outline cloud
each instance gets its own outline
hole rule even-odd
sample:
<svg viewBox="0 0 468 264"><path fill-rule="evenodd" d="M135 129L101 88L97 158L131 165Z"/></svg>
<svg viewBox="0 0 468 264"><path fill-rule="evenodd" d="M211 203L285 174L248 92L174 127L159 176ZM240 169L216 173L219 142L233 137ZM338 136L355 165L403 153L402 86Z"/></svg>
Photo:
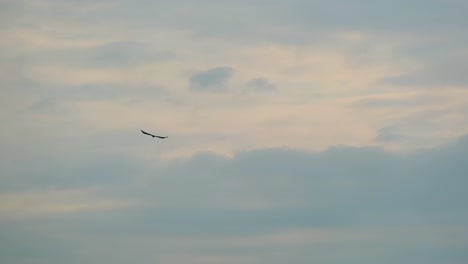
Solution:
<svg viewBox="0 0 468 264"><path fill-rule="evenodd" d="M424 216L426 222L438 221L440 213L445 212L449 222L456 219L449 216L459 211L466 196L459 184L465 182L463 170L467 169L465 162L468 145L467 136L450 145L404 157L375 148L362 148L340 147L330 149L324 152L313 153L284 149L268 149L239 153L231 159L210 155L197 155L184 162L178 162L168 166L158 174L163 176L156 181L160 184L160 188L150 200L167 201L168 208L219 208L262 212L266 214L287 214L294 212L301 214L305 224L315 225L311 218L318 220L322 216L325 222L332 223L336 213L345 222L356 222L375 223L391 221L405 221L400 215ZM357 211L364 215L370 214L374 216L365 220L354 213ZM165 206L163 201L160 206Z"/></svg>
<svg viewBox="0 0 468 264"><path fill-rule="evenodd" d="M423 105L432 103L436 103L431 101L430 101L427 95L412 91L407 91L399 93L390 93L378 94L369 96L365 96L361 98L359 98L354 102L354 106L359 107L363 107L367 109L409 109Z"/></svg>
<svg viewBox="0 0 468 264"><path fill-rule="evenodd" d="M465 74L468 70L468 64L466 56L458 55L458 58L445 58L441 60L433 61L426 61L427 66L421 68L422 69L396 76L384 78L383 82L401 86L417 86L430 88L435 87L445 87L449 86L462 87L468 87L468 76Z"/></svg>
<svg viewBox="0 0 468 264"><path fill-rule="evenodd" d="M398 133L398 129L395 127L386 127L379 129L376 138L378 141L385 142L390 142L399 141L405 138L405 137Z"/></svg>
<svg viewBox="0 0 468 264"><path fill-rule="evenodd" d="M128 42L116 42L104 44L96 47L83 50L82 55L83 63L89 64L90 66L111 67L127 67L137 65L143 63L148 63L171 59L175 56L170 52L166 51L162 52L150 51L147 46L142 43L126 41Z"/></svg>
<svg viewBox="0 0 468 264"><path fill-rule="evenodd" d="M276 0L269 5L263 5L260 1L231 3L226 1L217 2L205 1L194 3L189 3L182 1L176 1L169 3L145 3L145 10L140 10L139 17L135 17L131 11L123 14L128 19L136 23L149 26L162 25L166 28L170 28L187 31L200 38L208 37L223 38L238 41L263 41L300 44L315 42L330 32L348 31L369 32L383 34L429 35L435 32L442 34L447 33L447 29L456 30L460 33L468 24L462 11L467 5L461 1L451 1L443 2L435 0L406 2L401 0L391 2L363 0L354 0L350 1L336 0L327 2L299 0L285 2ZM139 1L120 5L118 11L139 9ZM217 14L229 14L229 16L221 16ZM160 16L154 17L155 11ZM160 11L166 9L166 13ZM260 6L262 11L258 12Z"/></svg>
<svg viewBox="0 0 468 264"><path fill-rule="evenodd" d="M81 101L85 102L100 101L114 101L118 99L131 100L133 99L138 100L150 99L153 101L159 101L170 100L170 92L155 85L121 85L117 84L113 85L109 84L82 84L84 85L69 86L64 89L64 86L50 87L55 90L54 94L56 98L63 102L70 101Z"/></svg>
<svg viewBox="0 0 468 264"><path fill-rule="evenodd" d="M80 172L90 177L81 190L71 191L48 181L49 188L39 192L21 192L2 196L1 211L8 212L10 218L0 218L0 226L7 231L7 238L30 238L9 243L8 259L13 263L21 260L25 255L37 253L50 263L60 263L63 259L60 253L73 249L74 255L67 255L70 263L89 262L102 262L108 258L101 251L122 254L122 262L145 259L174 261L181 257L179 253L182 247L186 255L201 260L218 258L224 262L253 259L250 263L273 263L263 252L281 252L294 263L325 260L331 263L342 263L344 259L352 263L375 263L376 257L387 264L410 258L417 263L439 263L432 258L446 262L460 263L465 257L461 252L468 232L464 222L468 213L465 206L468 162L468 135L450 144L409 154L390 153L377 148L351 147L335 147L323 152L308 152L291 149L262 149L237 153L234 157L225 157L212 153L201 153L186 159L135 166L126 172L120 168L113 168L116 163L105 163L94 157L96 163L108 169L94 169ZM92 178L106 173L112 176L101 177L100 187L84 192L94 185ZM117 169L126 180L111 180ZM32 247L27 241L43 241L43 247ZM136 198L143 203L136 206L128 202ZM318 247L317 253L310 254L309 249ZM135 243L143 245L139 247L127 246ZM409 252L416 244L419 250ZM427 257L427 252L435 251L434 255ZM51 249L60 250L55 254L50 253ZM11 254L22 249L23 254ZM164 247L146 246L158 244ZM307 250L297 245L306 245Z"/></svg>
<svg viewBox="0 0 468 264"><path fill-rule="evenodd" d="M216 67L205 71L199 72L195 74L190 77L190 90L195 91L208 91L223 92L227 90L226 84L232 76L234 72L234 69L229 67Z"/></svg>
<svg viewBox="0 0 468 264"><path fill-rule="evenodd" d="M43 50L27 53L29 54L4 55L5 59L11 62L17 63L21 62L25 65L29 66L47 64L60 64L70 67L74 66L100 68L129 68L173 59L175 56L171 51L156 50L147 43L132 41L101 41L101 43L85 43L87 44L65 45L54 49L44 48Z"/></svg>
<svg viewBox="0 0 468 264"><path fill-rule="evenodd" d="M301 213L306 218L323 214L333 218L337 213L352 222L378 223L386 220L404 221L399 214L423 214L429 222L438 218L432 211L446 212L449 221L450 214L460 210L465 196L460 183L464 181L468 143L468 135L450 145L428 150L422 150L410 155L403 155L387 152L377 148L351 147L335 147L323 152L308 152L290 149L262 149L237 153L233 158L207 153L200 153L189 159L157 163L150 167L145 162L131 162L123 157L91 156L87 158L88 162L69 165L53 169L42 161L42 166L31 167L38 175L34 177L18 175L6 181L9 190L27 190L28 183L36 188L70 188L77 186L81 188L109 185L109 193L135 195L148 203L155 202L160 209L170 212L190 213L195 207L207 212L220 210L225 213L230 210L242 217L241 211L271 214L293 212ZM375 214L373 219L364 220L356 217L353 210L358 210L363 214ZM145 185L131 184L123 186L140 177L144 177Z"/></svg>
<svg viewBox="0 0 468 264"><path fill-rule="evenodd" d="M468 151L467 136L450 145L417 152L408 156L386 152L377 148L336 147L323 152L307 152L289 149L268 149L240 152L230 159L216 154L198 154L189 159L171 162L167 165L163 162L155 164L156 168L149 170L147 163L131 161L121 156L105 156L93 155L86 158L84 163L55 162L56 167L42 162L30 163L30 169L16 170L15 177L3 177L3 190L29 190L34 187L39 189L108 186L111 193L121 188L147 202L158 201L158 205L175 210L203 207L207 210L221 209L270 211L280 210L335 210L336 206L356 209L364 213L378 212L385 215L375 221L384 221L386 217L411 210L415 213L427 213L427 209L449 212L460 210L461 202L464 198L460 182L464 182L465 158ZM147 178L145 186L134 185L120 186L132 180L139 181L149 173L155 176ZM350 221L354 219L354 213L341 211ZM72 154L66 159L79 160L84 158ZM4 164L5 171L10 171L8 165ZM438 185L445 181L443 186Z"/></svg>
<svg viewBox="0 0 468 264"><path fill-rule="evenodd" d="M1 201L0 204L0 212L3 217L7 217L11 214L15 219L19 216L24 217L31 217L77 213L85 211L94 211L113 210L132 206L137 204L134 201L118 200L100 197L94 194L97 191L90 189L62 189L60 190L34 191L0 194Z"/></svg>
<svg viewBox="0 0 468 264"><path fill-rule="evenodd" d="M246 84L249 89L250 90L254 92L265 92L276 91L277 88L276 85L268 81L267 79L259 77L251 80Z"/></svg>

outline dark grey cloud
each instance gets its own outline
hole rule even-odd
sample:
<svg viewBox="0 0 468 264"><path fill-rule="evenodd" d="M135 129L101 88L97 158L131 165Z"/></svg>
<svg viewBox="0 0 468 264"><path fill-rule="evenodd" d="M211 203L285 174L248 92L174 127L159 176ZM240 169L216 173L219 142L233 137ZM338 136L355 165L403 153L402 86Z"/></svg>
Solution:
<svg viewBox="0 0 468 264"><path fill-rule="evenodd" d="M277 89L276 85L270 82L267 79L260 77L251 80L246 84L249 89L249 91L258 92L265 92L276 91Z"/></svg>
<svg viewBox="0 0 468 264"><path fill-rule="evenodd" d="M190 90L195 91L207 91L222 92L227 91L228 87L226 85L229 80L234 73L234 69L230 67L217 67L196 73L190 77Z"/></svg>

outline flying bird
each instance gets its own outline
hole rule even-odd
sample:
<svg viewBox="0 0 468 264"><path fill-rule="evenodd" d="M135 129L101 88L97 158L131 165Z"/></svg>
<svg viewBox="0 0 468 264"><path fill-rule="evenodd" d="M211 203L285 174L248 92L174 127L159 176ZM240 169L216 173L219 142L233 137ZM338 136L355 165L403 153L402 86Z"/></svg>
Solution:
<svg viewBox="0 0 468 264"><path fill-rule="evenodd" d="M143 134L151 136L154 138L156 137L162 139L168 138L166 137L168 136L163 137L165 136L159 136L148 133L140 129Z"/></svg>

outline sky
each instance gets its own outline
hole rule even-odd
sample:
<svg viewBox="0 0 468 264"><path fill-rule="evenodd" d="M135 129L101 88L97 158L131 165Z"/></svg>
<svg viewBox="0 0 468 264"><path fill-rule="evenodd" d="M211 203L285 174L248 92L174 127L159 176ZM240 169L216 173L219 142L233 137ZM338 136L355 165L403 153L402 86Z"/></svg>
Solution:
<svg viewBox="0 0 468 264"><path fill-rule="evenodd" d="M468 1L458 0L326 0L238 0L168 0L0 0L0 262L5 264L120 263L200 264L359 263L463 264L468 262L468 100ZM140 129L169 138L162 140L142 135Z"/></svg>

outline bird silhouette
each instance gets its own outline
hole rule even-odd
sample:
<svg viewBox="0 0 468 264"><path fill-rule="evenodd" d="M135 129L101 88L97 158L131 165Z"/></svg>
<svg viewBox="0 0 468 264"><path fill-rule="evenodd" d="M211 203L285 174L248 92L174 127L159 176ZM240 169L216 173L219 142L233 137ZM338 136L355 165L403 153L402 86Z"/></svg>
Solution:
<svg viewBox="0 0 468 264"><path fill-rule="evenodd" d="M154 138L156 137L162 139L168 138L166 137L168 136L163 137L165 136L159 136L148 133L140 129L143 134L151 136Z"/></svg>

